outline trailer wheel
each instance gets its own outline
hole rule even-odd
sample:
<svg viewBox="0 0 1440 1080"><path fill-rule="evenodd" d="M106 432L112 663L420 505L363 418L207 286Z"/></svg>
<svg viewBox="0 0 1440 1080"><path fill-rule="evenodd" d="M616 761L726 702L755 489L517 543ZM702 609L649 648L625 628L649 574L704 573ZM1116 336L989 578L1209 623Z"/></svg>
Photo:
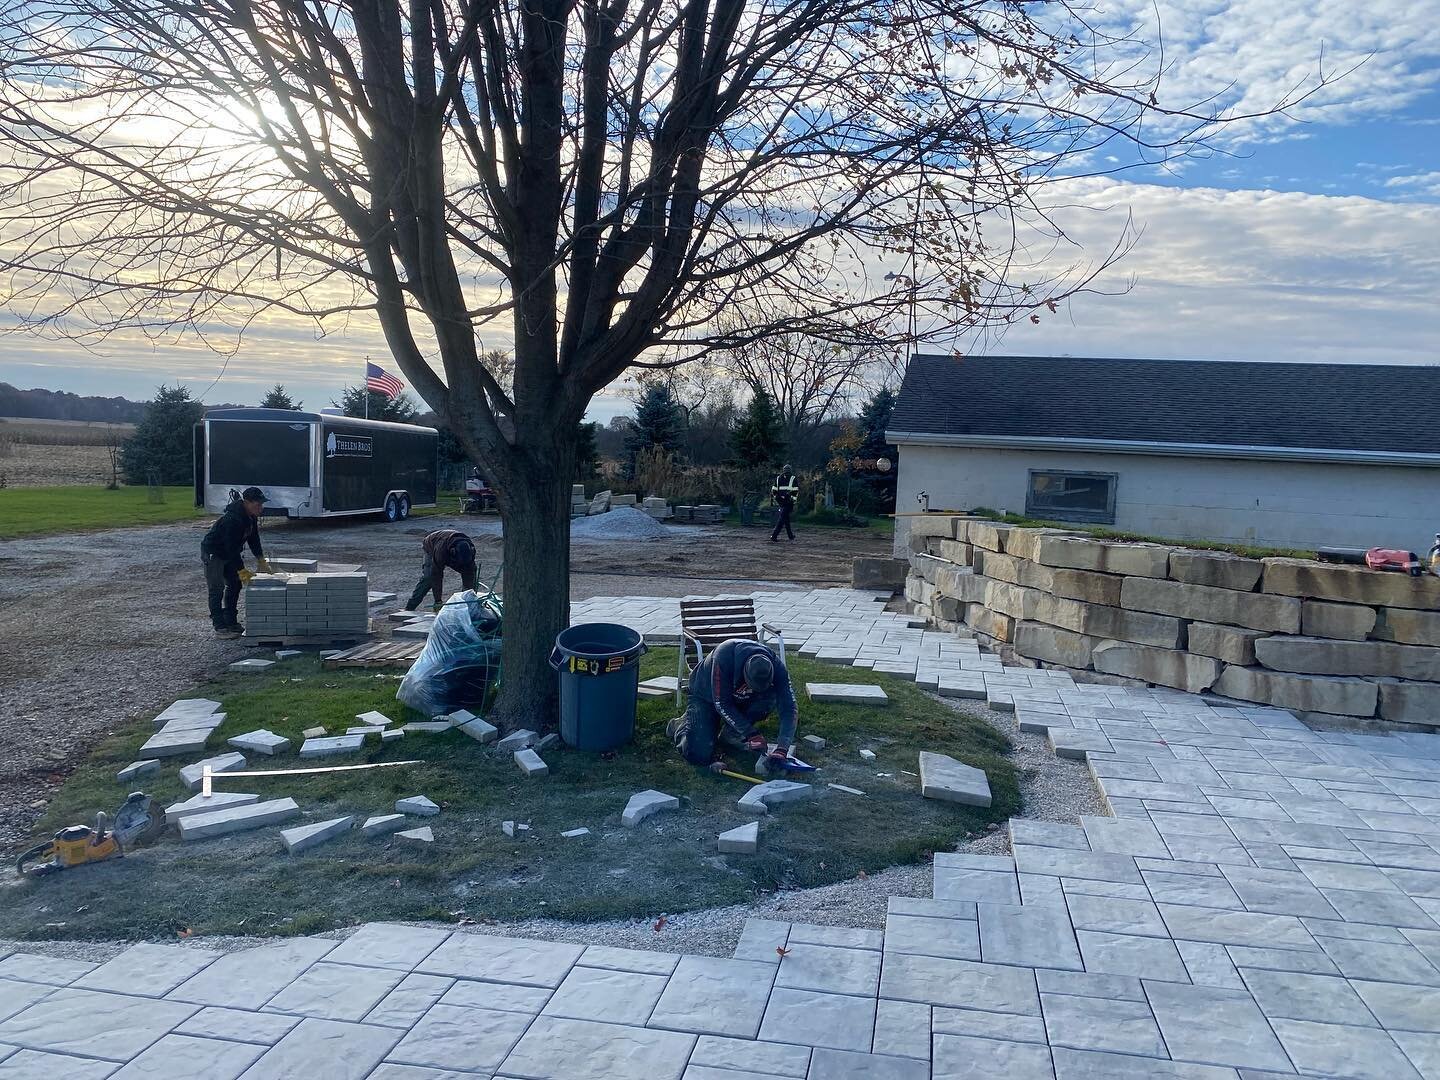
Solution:
<svg viewBox="0 0 1440 1080"><path fill-rule="evenodd" d="M402 494L399 498L399 520L406 520L410 516L411 508L411 502L408 494Z"/></svg>
<svg viewBox="0 0 1440 1080"><path fill-rule="evenodd" d="M394 523L400 519L399 503L395 495L390 495L385 502L384 513L387 521Z"/></svg>

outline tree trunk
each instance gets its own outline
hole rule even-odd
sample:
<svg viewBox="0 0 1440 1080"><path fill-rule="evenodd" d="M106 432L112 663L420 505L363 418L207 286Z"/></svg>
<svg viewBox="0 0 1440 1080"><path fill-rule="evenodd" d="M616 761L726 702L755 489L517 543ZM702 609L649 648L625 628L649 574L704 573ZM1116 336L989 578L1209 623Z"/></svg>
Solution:
<svg viewBox="0 0 1440 1080"><path fill-rule="evenodd" d="M493 720L508 729L527 727L537 732L556 723L558 714L558 677L547 661L557 634L569 624L569 521L573 444L558 439L557 451L541 457L517 452L501 493L504 562L502 591L505 605L501 690L493 710Z"/></svg>

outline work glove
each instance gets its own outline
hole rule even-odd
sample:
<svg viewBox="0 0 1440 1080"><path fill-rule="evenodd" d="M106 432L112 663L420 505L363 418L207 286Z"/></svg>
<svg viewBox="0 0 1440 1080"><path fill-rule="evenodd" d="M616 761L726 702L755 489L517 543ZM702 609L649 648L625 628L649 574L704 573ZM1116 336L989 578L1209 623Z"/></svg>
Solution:
<svg viewBox="0 0 1440 1080"><path fill-rule="evenodd" d="M273 572L270 564L267 559L262 557L257 559L257 567L260 573L269 574Z"/></svg>
<svg viewBox="0 0 1440 1080"><path fill-rule="evenodd" d="M763 733L753 732L745 737L744 746L748 751L765 753L768 743Z"/></svg>
<svg viewBox="0 0 1440 1080"><path fill-rule="evenodd" d="M786 748L778 747L769 754L766 762L768 771L778 776L783 776L788 767L788 752Z"/></svg>
<svg viewBox="0 0 1440 1080"><path fill-rule="evenodd" d="M726 763L722 760L715 760L707 767L711 773L717 775L721 775L725 771Z"/></svg>
<svg viewBox="0 0 1440 1080"><path fill-rule="evenodd" d="M248 569L243 567L236 573L242 585L248 585L255 575Z"/></svg>

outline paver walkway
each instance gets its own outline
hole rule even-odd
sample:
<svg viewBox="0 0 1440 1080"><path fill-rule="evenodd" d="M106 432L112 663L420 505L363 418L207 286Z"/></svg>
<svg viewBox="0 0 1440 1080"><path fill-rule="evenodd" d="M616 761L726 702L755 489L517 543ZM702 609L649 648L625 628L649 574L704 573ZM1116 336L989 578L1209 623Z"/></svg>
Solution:
<svg viewBox="0 0 1440 1080"><path fill-rule="evenodd" d="M371 924L343 943L304 938L217 958L193 949L141 944L102 966L16 954L0 960L0 1077L360 1080L682 1080L991 1080L1256 1080L1293 1075L1392 1080L1440 1077L1440 737L1315 733L1281 710L1229 706L1176 692L1074 684L1067 676L981 667L986 693L1069 756L1087 757L1116 817L1083 819L1079 826L1012 820L1013 858L937 854L933 899L892 898L884 932L750 920L733 960L500 938L459 931ZM897 649L913 675L966 673L965 642L907 628L903 616L877 618L862 631L824 623L877 613L872 599L840 589L810 601L818 620L810 637L879 638L860 648Z"/></svg>

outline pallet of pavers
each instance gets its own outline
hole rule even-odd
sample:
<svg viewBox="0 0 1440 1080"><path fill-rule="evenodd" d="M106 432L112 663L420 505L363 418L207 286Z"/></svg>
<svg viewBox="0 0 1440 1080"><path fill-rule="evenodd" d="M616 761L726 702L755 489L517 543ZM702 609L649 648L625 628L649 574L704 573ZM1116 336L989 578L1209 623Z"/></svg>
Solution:
<svg viewBox="0 0 1440 1080"><path fill-rule="evenodd" d="M245 588L246 637L262 643L293 644L320 644L359 639L370 634L368 575L362 571L257 575Z"/></svg>

